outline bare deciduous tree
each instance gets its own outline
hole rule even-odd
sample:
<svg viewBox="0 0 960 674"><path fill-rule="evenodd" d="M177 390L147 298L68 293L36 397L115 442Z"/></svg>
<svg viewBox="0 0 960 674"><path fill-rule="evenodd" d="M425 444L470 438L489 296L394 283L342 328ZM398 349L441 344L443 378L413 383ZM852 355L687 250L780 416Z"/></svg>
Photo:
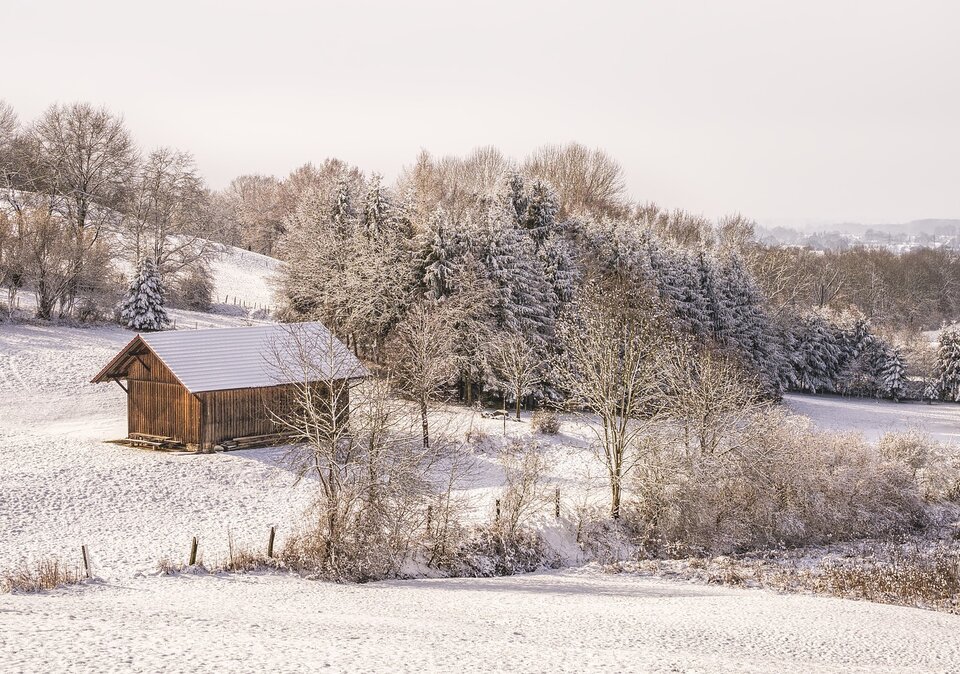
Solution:
<svg viewBox="0 0 960 674"><path fill-rule="evenodd" d="M152 256L163 278L176 273L186 267L206 259L214 253L214 244L204 236L207 196L202 179L197 172L192 155L163 147L152 152L139 168L130 189L124 217L125 245L130 248L130 258L134 264L146 255Z"/></svg>
<svg viewBox="0 0 960 674"><path fill-rule="evenodd" d="M547 461L540 444L536 442L516 440L505 448L501 459L504 471L505 489L501 502L501 525L507 535L513 535L521 524L542 508L547 499L547 495L544 482L548 467Z"/></svg>
<svg viewBox="0 0 960 674"><path fill-rule="evenodd" d="M326 573L363 579L395 574L407 556L416 533L423 530L426 510L434 491L429 475L438 454L419 446L415 439L416 418L406 412L409 406L391 397L388 382L371 380L357 386L356 379L365 373L345 348L328 331L293 323L274 344L269 364L281 373L284 380L297 382L285 400L277 401L270 413L279 429L290 434L294 443L290 457L300 476L317 479L316 525L311 534L299 540L297 555Z"/></svg>
<svg viewBox="0 0 960 674"><path fill-rule="evenodd" d="M688 344L672 347L663 366L664 385L667 392L667 417L680 428L683 444L689 454L696 448L702 456L719 452L737 449L737 442L729 442L752 416L762 407L757 383L750 378L741 367L728 358L705 348L696 348Z"/></svg>
<svg viewBox="0 0 960 674"><path fill-rule="evenodd" d="M32 154L40 187L55 199L55 207L61 214L70 234L69 264L64 295L60 298L62 315L71 310L78 292L88 251L96 245L105 223L113 217L112 209L120 204L136 162L136 153L133 142L121 118L85 103L68 105L55 104L48 108L30 128L28 132Z"/></svg>
<svg viewBox="0 0 960 674"><path fill-rule="evenodd" d="M504 395L509 393L514 398L516 419L520 420L521 403L524 396L529 395L542 380L543 360L523 336L513 333L506 333L488 345L486 357L499 387L504 391Z"/></svg>
<svg viewBox="0 0 960 674"><path fill-rule="evenodd" d="M650 295L646 297L621 279L611 278L586 284L558 329L565 353L556 370L560 386L569 393L571 403L599 416L599 425L589 424L597 435L609 477L611 517L620 518L623 478L641 461L644 438L659 420L662 406L661 369L662 352L668 336L664 334L663 315Z"/></svg>
<svg viewBox="0 0 960 674"><path fill-rule="evenodd" d="M430 446L429 417L429 408L440 388L453 380L458 370L458 365L455 348L456 333L453 329L453 315L440 307L430 308L420 303L413 306L395 330L388 348L391 355L391 370L396 383L401 390L416 402L421 416L422 428L422 441L425 448Z"/></svg>
<svg viewBox="0 0 960 674"><path fill-rule="evenodd" d="M533 153L524 163L524 172L549 184L556 190L560 203L561 213L567 215L578 213L608 214L616 212L622 208L625 189L622 166L602 150L588 148L575 142L564 146L554 145L542 147Z"/></svg>

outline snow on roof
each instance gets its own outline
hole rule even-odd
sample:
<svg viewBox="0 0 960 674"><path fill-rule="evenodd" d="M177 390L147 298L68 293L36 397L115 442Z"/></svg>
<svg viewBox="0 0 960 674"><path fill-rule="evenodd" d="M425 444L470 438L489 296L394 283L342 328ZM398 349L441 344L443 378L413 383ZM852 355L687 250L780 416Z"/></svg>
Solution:
<svg viewBox="0 0 960 674"><path fill-rule="evenodd" d="M94 383L125 375L127 365L135 356L138 346L142 341L169 369L190 393L243 388L257 388L298 382L361 378L369 374L349 349L319 322L308 323L274 324L249 327L169 331L140 334L129 344L93 379Z"/></svg>

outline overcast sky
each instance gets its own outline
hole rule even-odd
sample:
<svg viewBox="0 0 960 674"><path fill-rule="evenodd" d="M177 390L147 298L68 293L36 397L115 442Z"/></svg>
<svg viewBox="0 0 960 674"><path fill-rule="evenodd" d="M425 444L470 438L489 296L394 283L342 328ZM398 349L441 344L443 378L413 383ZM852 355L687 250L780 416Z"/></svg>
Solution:
<svg viewBox="0 0 960 674"><path fill-rule="evenodd" d="M960 217L960 1L634 1L628 2L288 2L125 2L2 0L4 66L0 78L0 93L27 121L52 102L89 101L122 113L142 147L168 145L191 151L212 187L222 187L236 174L255 172L283 175L299 164L335 156L391 178L424 147L435 154L464 154L478 145L492 144L519 158L540 144L574 141L605 148L623 164L632 197L715 216L740 211L763 222L844 221L896 222L925 217Z"/></svg>

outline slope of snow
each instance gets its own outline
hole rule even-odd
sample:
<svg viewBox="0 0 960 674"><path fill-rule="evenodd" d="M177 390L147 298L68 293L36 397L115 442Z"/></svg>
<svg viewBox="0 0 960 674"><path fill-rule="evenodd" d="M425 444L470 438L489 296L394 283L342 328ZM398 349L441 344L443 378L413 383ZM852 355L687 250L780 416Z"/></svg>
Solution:
<svg viewBox="0 0 960 674"><path fill-rule="evenodd" d="M861 432L868 440L875 441L886 432L897 431L918 430L931 435L936 440L947 443L960 444L960 405L951 403L898 402L865 398L849 398L832 395L817 395L789 394L784 397L784 405L793 412L809 417L816 426L824 430Z"/></svg>
<svg viewBox="0 0 960 674"><path fill-rule="evenodd" d="M630 575L605 575L589 569L493 579L448 579L337 585L278 575L156 577L49 593L6 597L0 615L0 663L14 671L42 671L123 669L141 671L370 671L564 671L909 672L956 671L960 666L960 616L876 604L677 583Z"/></svg>
<svg viewBox="0 0 960 674"><path fill-rule="evenodd" d="M275 291L279 271L283 263L274 258L230 246L219 246L219 255L210 263L214 279L214 302L226 306L234 306L234 302L256 308L274 308L276 304Z"/></svg>

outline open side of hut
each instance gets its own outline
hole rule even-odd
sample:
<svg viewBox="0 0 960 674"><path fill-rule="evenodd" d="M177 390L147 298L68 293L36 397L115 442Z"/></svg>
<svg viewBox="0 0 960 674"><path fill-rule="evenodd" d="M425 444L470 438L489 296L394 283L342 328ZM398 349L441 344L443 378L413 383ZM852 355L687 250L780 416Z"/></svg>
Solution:
<svg viewBox="0 0 960 674"><path fill-rule="evenodd" d="M115 381L126 391L128 411L128 438L164 438L171 443L206 449L242 438L265 436L278 431L270 413L283 409L307 383L313 388L334 387L345 393L337 396L338 414L348 414L348 388L341 384L368 376L366 370L349 349L318 322L138 334L91 381L95 383Z"/></svg>

